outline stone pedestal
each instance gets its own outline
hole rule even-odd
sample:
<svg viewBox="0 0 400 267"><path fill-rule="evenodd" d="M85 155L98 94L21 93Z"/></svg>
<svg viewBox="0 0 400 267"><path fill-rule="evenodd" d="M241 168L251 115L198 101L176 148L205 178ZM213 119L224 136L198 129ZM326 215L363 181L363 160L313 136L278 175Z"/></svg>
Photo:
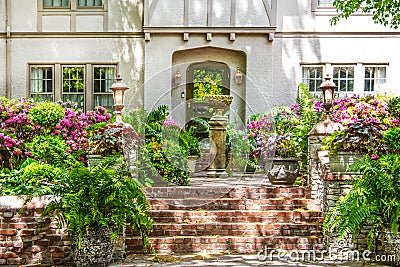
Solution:
<svg viewBox="0 0 400 267"><path fill-rule="evenodd" d="M210 149L211 158L213 159L210 165L209 171L207 174L208 177L216 177L227 176L226 169L226 128L228 124L228 118L223 113L228 110L230 105L232 101L232 97L228 95L207 95L206 98L206 102L210 107L214 108L214 113L212 117L209 122L210 126L210 140L211 144Z"/></svg>
<svg viewBox="0 0 400 267"><path fill-rule="evenodd" d="M210 139L211 143L210 150L211 157L213 160L210 165L209 170L207 174L208 177L218 177L227 175L226 170L226 127L228 124L227 120L223 118L213 118L209 121L210 127Z"/></svg>

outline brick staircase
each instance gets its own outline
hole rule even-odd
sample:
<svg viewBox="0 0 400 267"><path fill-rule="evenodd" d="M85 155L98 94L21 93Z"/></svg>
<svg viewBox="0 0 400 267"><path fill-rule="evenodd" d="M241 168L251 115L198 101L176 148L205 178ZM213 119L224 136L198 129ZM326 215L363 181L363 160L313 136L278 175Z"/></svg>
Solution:
<svg viewBox="0 0 400 267"><path fill-rule="evenodd" d="M296 250L322 250L322 235L321 231L323 218L320 208L310 197L310 190L298 187L286 188L264 187L239 187L235 188L223 187L155 187L147 189L153 217L156 223L151 238L151 242L158 253L190 253L197 252L216 253L220 252L249 253L256 253L265 247L269 249ZM127 233L127 254L143 252L140 240L132 233Z"/></svg>

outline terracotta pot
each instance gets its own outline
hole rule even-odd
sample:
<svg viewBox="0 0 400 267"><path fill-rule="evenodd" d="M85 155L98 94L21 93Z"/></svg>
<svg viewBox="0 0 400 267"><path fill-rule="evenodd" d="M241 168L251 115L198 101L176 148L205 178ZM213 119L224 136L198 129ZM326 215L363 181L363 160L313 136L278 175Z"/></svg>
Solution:
<svg viewBox="0 0 400 267"><path fill-rule="evenodd" d="M292 157L293 158L273 158L271 165L271 167L266 170L268 178L273 186L288 187L293 186L294 183L299 175L300 167L299 163L300 159Z"/></svg>

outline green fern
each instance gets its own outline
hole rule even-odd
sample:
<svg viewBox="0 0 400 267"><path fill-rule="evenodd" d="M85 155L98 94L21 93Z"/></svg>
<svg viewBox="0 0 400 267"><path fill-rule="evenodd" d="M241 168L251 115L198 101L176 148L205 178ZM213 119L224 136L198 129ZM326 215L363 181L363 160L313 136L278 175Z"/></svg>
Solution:
<svg viewBox="0 0 400 267"><path fill-rule="evenodd" d="M337 231L340 239L350 234L354 237L367 225L373 226L368 234L368 245L371 247L379 231L383 228L390 228L396 234L399 226L400 208L400 155L394 154L387 154L376 160L372 160L367 157L352 165L349 169L360 171L362 176L352 181L353 189L345 196L340 198L335 207L328 212L323 225L323 231L327 234L333 231Z"/></svg>

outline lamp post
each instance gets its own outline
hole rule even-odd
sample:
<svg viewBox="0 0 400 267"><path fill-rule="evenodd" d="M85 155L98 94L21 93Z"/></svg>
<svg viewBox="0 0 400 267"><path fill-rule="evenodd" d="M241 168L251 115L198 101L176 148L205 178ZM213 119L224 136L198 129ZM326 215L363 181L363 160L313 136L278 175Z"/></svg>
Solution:
<svg viewBox="0 0 400 267"><path fill-rule="evenodd" d="M116 123L120 124L121 122L122 124L122 112L121 112L124 107L124 97L125 91L129 89L122 81L121 75L119 74L118 73L116 80L116 82L112 84L113 85L109 88L113 91L114 103L114 113L116 116Z"/></svg>
<svg viewBox="0 0 400 267"><path fill-rule="evenodd" d="M334 92L337 87L333 81L331 81L331 77L327 74L324 79L326 80L320 84L322 85L319 86L320 90L321 88L323 101L323 106L327 114L327 116L329 116L329 112L331 108L333 105L334 96Z"/></svg>

